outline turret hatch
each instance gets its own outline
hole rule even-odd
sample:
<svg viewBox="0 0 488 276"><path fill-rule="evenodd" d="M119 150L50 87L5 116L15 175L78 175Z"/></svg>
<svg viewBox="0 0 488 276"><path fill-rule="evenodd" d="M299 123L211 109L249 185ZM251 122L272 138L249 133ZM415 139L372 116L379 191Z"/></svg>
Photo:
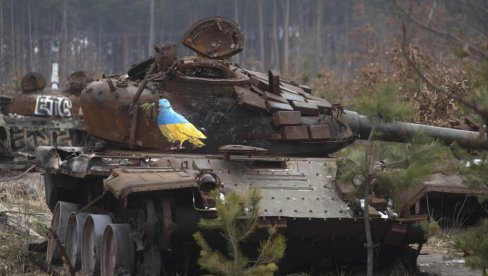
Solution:
<svg viewBox="0 0 488 276"><path fill-rule="evenodd" d="M210 17L199 21L192 25L183 36L182 43L189 48L206 58L219 59L227 58L240 52L244 47L244 37L239 26L235 22L223 17Z"/></svg>

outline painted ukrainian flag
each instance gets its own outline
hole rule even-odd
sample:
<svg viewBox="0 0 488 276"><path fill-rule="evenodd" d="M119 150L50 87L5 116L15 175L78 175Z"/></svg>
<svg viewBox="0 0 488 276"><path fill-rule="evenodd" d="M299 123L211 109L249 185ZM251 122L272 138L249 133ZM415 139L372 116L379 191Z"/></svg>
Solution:
<svg viewBox="0 0 488 276"><path fill-rule="evenodd" d="M183 142L188 141L197 147L201 147L206 145L199 139L204 139L208 138L183 116L173 110L169 101L163 98L159 100L159 104L160 110L158 115L157 120L160 130L164 136L168 141L173 142L179 141L181 146Z"/></svg>

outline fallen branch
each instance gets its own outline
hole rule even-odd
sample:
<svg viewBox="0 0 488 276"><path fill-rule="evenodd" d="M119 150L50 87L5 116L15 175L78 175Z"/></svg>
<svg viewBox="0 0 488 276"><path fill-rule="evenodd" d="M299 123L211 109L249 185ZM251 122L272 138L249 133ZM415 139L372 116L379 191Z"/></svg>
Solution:
<svg viewBox="0 0 488 276"><path fill-rule="evenodd" d="M65 259L65 263L66 263L69 269L72 276L75 276L76 274L75 270L72 265L69 257L64 246L59 239L58 235L50 228L48 230L53 237L56 243L56 244L60 249Z"/></svg>
<svg viewBox="0 0 488 276"><path fill-rule="evenodd" d="M29 213L17 211L10 211L6 210L8 211L1 211L0 214L8 214L6 213L15 214L19 214L29 216L43 216L46 214L40 213Z"/></svg>
<svg viewBox="0 0 488 276"><path fill-rule="evenodd" d="M24 176L29 172L37 166L35 165L33 165L30 167L25 171L21 174L16 176L10 177L4 177L0 178L0 182L6 182L8 181L17 180L23 177Z"/></svg>

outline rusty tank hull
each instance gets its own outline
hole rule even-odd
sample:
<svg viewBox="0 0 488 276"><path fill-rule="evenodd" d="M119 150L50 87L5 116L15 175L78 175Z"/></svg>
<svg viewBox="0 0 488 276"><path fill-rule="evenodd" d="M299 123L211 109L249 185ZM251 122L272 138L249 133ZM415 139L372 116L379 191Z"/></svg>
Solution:
<svg viewBox="0 0 488 276"><path fill-rule="evenodd" d="M82 88L72 84L81 82L80 77L74 74L70 75L69 88L72 90L61 90L45 89L45 82L44 78L41 74L33 72L25 75L22 81L22 93L14 95L3 95L1 98L1 110L3 121L1 128L9 134L3 141L9 148L3 151L3 155L11 155L20 152L28 154L34 154L36 147L41 145L68 146L80 146L84 144L88 136L86 132L80 107L79 95ZM86 75L79 72L75 74L80 74L86 79Z"/></svg>
<svg viewBox="0 0 488 276"><path fill-rule="evenodd" d="M39 147L36 152L37 166L44 171L47 204L53 212L52 228L67 251L73 268L89 275L114 275L120 273L132 275L197 275L202 273L196 264L199 252L191 235L196 231L199 218L216 217L215 201L209 190L218 189L223 196L234 191L242 195L252 188L258 188L263 195L259 211L258 232L250 242L257 245L269 226L276 226L287 238L286 259L279 265L283 273L295 271L317 264L364 263L366 259L364 221L336 180L337 169L336 160L327 156L359 139L367 139L372 126L368 120L356 113L312 95L310 88L282 80L276 72L261 73L245 70L227 59L242 50L244 41L237 24L227 19L218 17L198 21L183 37L182 43L197 52L199 56L178 58L174 43L156 49L156 55L130 69L127 74L104 78L89 84L81 93L80 104L88 133L105 141L104 147ZM425 214L399 217L387 207L386 199L375 199L369 212L378 263L382 265L400 260L414 265L425 238L418 224L427 219ZM435 131L427 134L449 142L461 140L478 147L487 140L474 132L462 132L424 127ZM405 130L405 137L422 129L419 125L392 124L380 126L395 133ZM48 240L48 263L61 256L53 234ZM209 240L217 244L223 242L219 233L207 233ZM391 140L399 138L390 134ZM452 132L457 136L445 135Z"/></svg>
<svg viewBox="0 0 488 276"><path fill-rule="evenodd" d="M154 153L134 151L107 151L86 154L82 148L62 148L42 147L37 150L37 163L45 170L46 202L55 213L58 202L69 202L77 205L75 213L108 214L114 223L131 225L129 236L142 238L131 242L137 244L147 244L134 250L135 260L155 249L150 246L156 246L157 261L151 260L142 261L138 266L161 264L181 273L195 270L198 251L194 246L192 235L197 229L198 218L215 216L214 206L207 201L208 193L202 186L202 176L210 174L224 195L233 191L244 195L250 187L259 189L263 197L260 204L260 216L256 244L267 227L273 225L287 237L287 253L281 270L290 272L319 262L350 264L361 264L365 261L364 234L364 223L361 216L355 213L336 191L335 176L337 168L335 159L257 155L229 152L211 155ZM421 215L399 218L381 218L378 213L372 214L372 229L378 248L378 263L386 264L410 255L415 256L415 250L409 246L423 244L425 240L418 223L427 218ZM135 266L129 269L134 275L142 272ZM189 261L193 267L184 267ZM100 258L103 263L103 256L91 256Z"/></svg>

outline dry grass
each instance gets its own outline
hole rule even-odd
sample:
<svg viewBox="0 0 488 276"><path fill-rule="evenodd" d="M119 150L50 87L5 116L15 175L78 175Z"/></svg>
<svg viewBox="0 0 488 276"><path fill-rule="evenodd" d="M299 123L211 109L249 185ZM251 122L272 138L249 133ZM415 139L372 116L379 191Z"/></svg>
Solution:
<svg viewBox="0 0 488 276"><path fill-rule="evenodd" d="M444 233L441 233L437 235L429 238L422 248L422 253L432 254L434 253L441 254L445 259L462 258L465 254L455 247L455 236Z"/></svg>
<svg viewBox="0 0 488 276"><path fill-rule="evenodd" d="M44 201L43 178L39 173L30 173L21 178L11 181L0 182L0 275L13 275L17 274L28 275L37 275L41 273L27 261L27 245L30 243L43 241L51 219L51 214Z"/></svg>

